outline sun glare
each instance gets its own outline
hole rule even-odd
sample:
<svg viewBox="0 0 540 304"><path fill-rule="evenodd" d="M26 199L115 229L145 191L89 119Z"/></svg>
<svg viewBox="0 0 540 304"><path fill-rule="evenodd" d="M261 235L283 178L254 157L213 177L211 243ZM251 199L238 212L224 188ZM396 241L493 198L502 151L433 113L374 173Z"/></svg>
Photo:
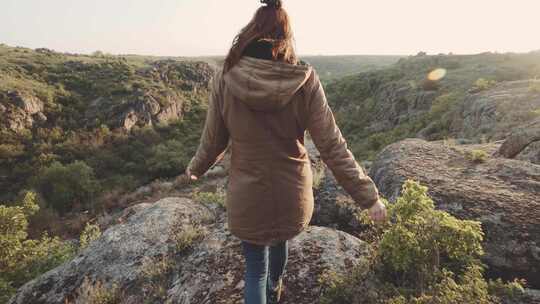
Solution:
<svg viewBox="0 0 540 304"><path fill-rule="evenodd" d="M442 79L446 76L447 72L447 70L442 68L437 68L429 73L427 77L429 81L438 81Z"/></svg>

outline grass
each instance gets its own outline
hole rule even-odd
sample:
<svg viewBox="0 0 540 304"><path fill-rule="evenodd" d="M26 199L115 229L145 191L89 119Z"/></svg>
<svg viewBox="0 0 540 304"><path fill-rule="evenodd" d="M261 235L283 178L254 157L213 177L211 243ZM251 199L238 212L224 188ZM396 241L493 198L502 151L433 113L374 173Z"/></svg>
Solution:
<svg viewBox="0 0 540 304"><path fill-rule="evenodd" d="M321 185L322 181L324 180L325 174L325 170L324 166L320 168L314 168L313 171L313 187L314 189L318 189Z"/></svg>
<svg viewBox="0 0 540 304"><path fill-rule="evenodd" d="M193 195L193 199L197 202L207 205L216 205L220 207L225 209L226 207L226 191L223 187L219 187L215 192L194 192Z"/></svg>
<svg viewBox="0 0 540 304"><path fill-rule="evenodd" d="M144 303L162 303L166 300L168 288L171 278L171 276L176 266L174 259L167 255L156 258L148 258L143 261L142 268L142 288L144 296Z"/></svg>
<svg viewBox="0 0 540 304"><path fill-rule="evenodd" d="M113 284L110 286L105 285L100 281L96 281L94 282L87 277L85 277L82 284L77 291L76 299L72 302L70 301L66 301L66 304L120 304L122 301L122 294L119 289L117 285Z"/></svg>
<svg viewBox="0 0 540 304"><path fill-rule="evenodd" d="M181 253L189 249L193 248L196 242L202 239L206 234L206 230L201 226L196 224L189 226L182 226L182 229L174 232L173 234L173 238L175 245L175 249L177 253Z"/></svg>

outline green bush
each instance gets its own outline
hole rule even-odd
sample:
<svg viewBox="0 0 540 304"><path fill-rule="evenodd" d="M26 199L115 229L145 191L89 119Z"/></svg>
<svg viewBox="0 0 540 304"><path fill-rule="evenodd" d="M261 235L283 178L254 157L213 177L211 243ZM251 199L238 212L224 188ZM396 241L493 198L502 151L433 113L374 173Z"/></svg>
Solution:
<svg viewBox="0 0 540 304"><path fill-rule="evenodd" d="M323 286L322 304L346 304L371 303L400 304L429 304L433 303L448 304L474 303L478 304L499 303L502 298L519 298L524 294L521 282L517 281L506 284L501 281L487 282L483 276L484 269L480 259L483 253L482 245L483 235L480 223L475 221L460 220L441 210L435 210L433 201L427 194L427 188L413 181L407 181L403 186L402 194L394 204L388 206L389 221L380 227L380 241L373 245L376 249L370 259L343 276L327 272L320 277L320 281Z"/></svg>
<svg viewBox="0 0 540 304"><path fill-rule="evenodd" d="M319 168L313 168L313 188L315 189L319 189L325 177L325 167L323 166Z"/></svg>
<svg viewBox="0 0 540 304"><path fill-rule="evenodd" d="M86 276L82 284L77 290L75 304L118 304L122 303L123 294L120 290L117 285L113 284L109 286L104 285L101 281L97 281L93 282ZM67 302L67 304L71 304L74 302Z"/></svg>
<svg viewBox="0 0 540 304"><path fill-rule="evenodd" d="M479 222L459 220L444 211L434 210L434 203L427 194L427 188L409 180L403 187L403 192L394 205L390 207L389 213L393 221L391 226L385 232L380 243L380 256L386 272L390 274L398 274L399 279L394 283L400 286L406 286L413 282L409 287L415 290L426 290L439 281L443 270L455 272L458 276L471 266L480 265L479 257L483 254L481 243L484 236Z"/></svg>
<svg viewBox="0 0 540 304"><path fill-rule="evenodd" d="M170 285L172 276L177 267L174 257L168 255L152 258L145 258L141 266L143 275L140 282L144 291L144 297L145 299L143 304L158 303L163 303L167 301L168 287Z"/></svg>
<svg viewBox="0 0 540 304"><path fill-rule="evenodd" d="M531 81L529 85L529 92L536 93L540 93L540 81Z"/></svg>
<svg viewBox="0 0 540 304"><path fill-rule="evenodd" d="M92 168L82 161L76 161L70 164L64 165L58 162L53 162L50 166L43 169L37 178L37 186L49 205L62 214L72 210L75 205L79 203L79 208L88 208L95 196L99 191L99 184L95 176Z"/></svg>
<svg viewBox="0 0 540 304"><path fill-rule="evenodd" d="M498 83L494 80L488 80L483 78L479 78L479 80L478 78L474 84L473 89L473 90L477 91L481 91L486 90L492 87Z"/></svg>
<svg viewBox="0 0 540 304"><path fill-rule="evenodd" d="M98 225L87 223L82 233L81 234L79 239L80 249L84 249L85 248L93 241L97 239L101 236L101 231Z"/></svg>
<svg viewBox="0 0 540 304"><path fill-rule="evenodd" d="M3 159L9 159L18 157L24 154L24 147L21 145L4 144L0 144L0 161Z"/></svg>
<svg viewBox="0 0 540 304"><path fill-rule="evenodd" d="M173 233L173 239L175 242L175 248L176 252L181 253L193 247L196 241L202 240L206 234L206 230L198 225L194 225L190 226L184 227L182 230L175 230Z"/></svg>
<svg viewBox="0 0 540 304"><path fill-rule="evenodd" d="M45 234L38 240L27 239L28 217L36 213L40 209L35 201L35 194L31 192L27 192L20 206L8 207L4 205L0 205L0 303L4 303L15 291L15 290L26 282L43 273L59 265L72 257L75 251L73 246L66 243L55 237L50 237Z"/></svg>
<svg viewBox="0 0 540 304"><path fill-rule="evenodd" d="M152 156L146 163L149 170L156 175L163 177L171 177L179 175L182 171L181 171L189 162L190 158L187 154L183 143L177 140L170 140L158 145L151 151Z"/></svg>
<svg viewBox="0 0 540 304"><path fill-rule="evenodd" d="M472 150L466 152L466 158L472 162L477 163L482 163L486 162L489 156L487 152L483 150Z"/></svg>
<svg viewBox="0 0 540 304"><path fill-rule="evenodd" d="M223 208L226 208L226 193L225 188L221 187L216 190L216 192L195 192L193 196L193 199L198 202L204 204L215 204Z"/></svg>
<svg viewBox="0 0 540 304"><path fill-rule="evenodd" d="M1 278L0 279L0 303L7 303L13 294L15 294L16 290L10 283Z"/></svg>

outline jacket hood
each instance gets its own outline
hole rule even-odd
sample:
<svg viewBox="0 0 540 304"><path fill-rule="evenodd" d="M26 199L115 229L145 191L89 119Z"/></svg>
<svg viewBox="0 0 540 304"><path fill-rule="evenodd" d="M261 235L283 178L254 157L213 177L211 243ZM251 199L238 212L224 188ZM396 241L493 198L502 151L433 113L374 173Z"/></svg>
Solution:
<svg viewBox="0 0 540 304"><path fill-rule="evenodd" d="M300 64L296 65L244 56L238 63L223 76L225 85L236 99L244 103L250 108L257 111L276 111L286 106L301 87L306 83L312 72L312 67L306 64Z"/></svg>

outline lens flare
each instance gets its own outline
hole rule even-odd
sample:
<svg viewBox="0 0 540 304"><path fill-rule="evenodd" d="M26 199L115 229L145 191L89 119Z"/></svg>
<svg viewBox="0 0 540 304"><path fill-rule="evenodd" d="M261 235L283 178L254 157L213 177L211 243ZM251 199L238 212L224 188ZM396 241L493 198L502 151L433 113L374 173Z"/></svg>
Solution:
<svg viewBox="0 0 540 304"><path fill-rule="evenodd" d="M438 68L436 69L435 69L428 74L427 79L431 81L438 81L442 79L446 76L447 72L447 70L442 68Z"/></svg>

